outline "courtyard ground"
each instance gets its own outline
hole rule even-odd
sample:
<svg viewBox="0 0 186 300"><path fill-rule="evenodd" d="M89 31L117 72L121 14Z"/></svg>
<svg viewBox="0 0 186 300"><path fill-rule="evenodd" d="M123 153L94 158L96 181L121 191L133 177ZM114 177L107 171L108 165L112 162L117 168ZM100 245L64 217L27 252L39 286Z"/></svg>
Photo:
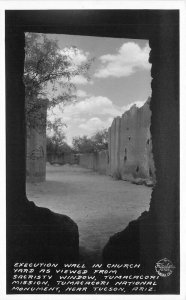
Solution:
<svg viewBox="0 0 186 300"><path fill-rule="evenodd" d="M34 201L35 204L42 207L46 207L57 213L65 214L72 218L77 224L79 229L80 247L80 255L82 261L97 262L101 262L101 253L104 246L112 235L117 232L121 231L127 226L129 222L139 217L142 212L149 209L149 206L152 188L140 185L136 185L129 182L115 180L109 176L101 175L90 170L75 166L66 165L62 166L52 166L47 164L47 171L46 182L41 183L27 184L27 195L29 200Z"/></svg>

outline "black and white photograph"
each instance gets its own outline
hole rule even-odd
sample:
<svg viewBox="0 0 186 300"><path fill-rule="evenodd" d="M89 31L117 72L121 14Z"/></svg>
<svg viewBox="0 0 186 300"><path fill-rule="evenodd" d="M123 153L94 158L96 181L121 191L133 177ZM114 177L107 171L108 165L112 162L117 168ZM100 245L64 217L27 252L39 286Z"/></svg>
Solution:
<svg viewBox="0 0 186 300"><path fill-rule="evenodd" d="M124 219L126 226L133 218L137 218L144 210L148 210L152 188L155 183L155 176L150 129L150 99L151 95L150 78L149 48L148 41L128 40L123 39L62 35L45 35L26 33L26 47L24 76L26 91L27 137L27 197L39 206L47 207L53 211L70 216L77 223L79 230L79 243L80 255L85 262L101 262L101 253L111 235L122 230ZM54 39L58 38L58 44Z"/></svg>
<svg viewBox="0 0 186 300"><path fill-rule="evenodd" d="M180 118L179 114L180 102L180 9L72 9L53 10L5 10L6 123L6 294L11 296L19 294L62 295L122 295L127 297L131 295L180 295Z"/></svg>

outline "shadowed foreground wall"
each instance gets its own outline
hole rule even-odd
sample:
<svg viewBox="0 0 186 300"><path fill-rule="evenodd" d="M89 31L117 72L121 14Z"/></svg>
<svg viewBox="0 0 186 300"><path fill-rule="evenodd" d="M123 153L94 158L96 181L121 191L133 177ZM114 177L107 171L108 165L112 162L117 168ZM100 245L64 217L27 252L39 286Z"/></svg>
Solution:
<svg viewBox="0 0 186 300"><path fill-rule="evenodd" d="M151 195L150 210L142 214L138 219L133 221L125 228L121 232L117 233L110 238L103 251L103 259L104 263L111 262L140 262L144 268L144 272L154 270L155 263L164 258L171 260L175 267L173 274L168 277L161 277L161 283L158 287L158 292L167 294L172 293L179 293L179 39L177 22L173 22L166 25L165 24L157 26L153 36L149 41L151 49L150 55L152 83L152 100L150 106L152 112L151 121L151 129L153 153L156 171L156 184Z"/></svg>
<svg viewBox="0 0 186 300"><path fill-rule="evenodd" d="M38 261L69 261L67 262L77 261L79 256L79 237L78 228L75 222L69 217L65 215L55 213L46 208L38 207L32 202L27 200L26 191L26 137L25 114L25 88L23 83L24 61L24 48L25 44L24 35L24 31L15 19L11 17L7 22L8 11L6 17L6 98L7 125L6 123L7 137L6 143L7 147L7 292L12 294L11 285L13 268L13 264L17 261L25 261L29 262ZM39 158L41 154L40 149L31 153ZM34 144L40 146L41 142L39 135ZM14 26L9 20L13 20ZM43 169L45 168L45 164L43 164Z"/></svg>

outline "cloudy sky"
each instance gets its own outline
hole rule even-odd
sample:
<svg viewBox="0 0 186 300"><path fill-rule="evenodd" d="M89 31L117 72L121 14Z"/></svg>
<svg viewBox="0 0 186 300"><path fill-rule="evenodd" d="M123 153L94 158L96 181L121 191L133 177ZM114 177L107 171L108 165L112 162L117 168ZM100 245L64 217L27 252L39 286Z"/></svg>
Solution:
<svg viewBox="0 0 186 300"><path fill-rule="evenodd" d="M59 107L55 108L52 113L49 113L49 118L55 117L61 117L63 122L65 122L67 126L65 130L68 143L71 145L72 137L86 135L90 136L100 129L107 128L110 126L114 117L121 115L135 102L139 107L144 103L151 94L151 88L150 84L151 80L150 71L151 66L148 61L150 48L147 40L135 40L116 38L108 38L84 36L64 35L56 35L48 34L47 36L51 38L58 39L59 45L62 51L67 47L76 46L78 49L75 56L72 52L72 58L77 65L91 58L94 58L90 71L90 82L84 76L77 76L73 78L73 82L77 84L77 103L68 105L61 111Z"/></svg>

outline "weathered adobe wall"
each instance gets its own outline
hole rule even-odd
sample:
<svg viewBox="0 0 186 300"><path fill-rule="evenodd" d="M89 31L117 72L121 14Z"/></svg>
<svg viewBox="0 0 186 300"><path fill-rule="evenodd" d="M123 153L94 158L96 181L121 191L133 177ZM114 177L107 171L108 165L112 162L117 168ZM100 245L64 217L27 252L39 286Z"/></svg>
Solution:
<svg viewBox="0 0 186 300"><path fill-rule="evenodd" d="M79 165L82 167L89 169L93 169L94 167L94 153L82 153L84 154L80 154Z"/></svg>
<svg viewBox="0 0 186 300"><path fill-rule="evenodd" d="M128 180L136 182L143 181L150 184L155 181L155 171L152 152L152 144L150 130L151 117L150 102L150 97L145 104L141 108L137 108L135 105L129 110L123 114L121 118L119 117L115 118L109 130L109 136L108 151L103 151L96 153L89 153L81 154L79 164L83 167L97 171L100 173L110 175L118 179Z"/></svg>
<svg viewBox="0 0 186 300"><path fill-rule="evenodd" d="M57 154L47 153L47 162L51 163L52 164L58 164L62 165L67 164L78 164L79 162L79 155L78 155L71 153L67 153Z"/></svg>
<svg viewBox="0 0 186 300"><path fill-rule="evenodd" d="M151 181L155 181L155 172L152 153L152 146L150 130L151 117L150 104L150 97L145 104L141 108L137 108L135 105L131 107L131 109L124 113L121 118L119 117L115 118L109 130L109 156L110 160L109 167L109 173L111 176L118 177L125 180L132 180L137 181L138 179L142 179Z"/></svg>
<svg viewBox="0 0 186 300"><path fill-rule="evenodd" d="M46 121L47 105L47 101L43 99L42 103L42 107L41 105L39 113L43 116L43 119L42 126L37 125L32 127L32 125L27 131L27 146L26 165L26 169L27 181L30 182L40 182L45 181L46 175L46 127L45 125Z"/></svg>
<svg viewBox="0 0 186 300"><path fill-rule="evenodd" d="M82 167L89 169L91 169L100 173L101 174L106 174L106 176L109 172L108 155L108 151L106 150L101 151L96 153L88 153L80 154L79 159L79 165Z"/></svg>
<svg viewBox="0 0 186 300"><path fill-rule="evenodd" d="M94 170L100 172L98 173L103 174L108 175L109 173L109 154L107 150L103 150L99 152L97 152L95 157L94 164L95 165Z"/></svg>

